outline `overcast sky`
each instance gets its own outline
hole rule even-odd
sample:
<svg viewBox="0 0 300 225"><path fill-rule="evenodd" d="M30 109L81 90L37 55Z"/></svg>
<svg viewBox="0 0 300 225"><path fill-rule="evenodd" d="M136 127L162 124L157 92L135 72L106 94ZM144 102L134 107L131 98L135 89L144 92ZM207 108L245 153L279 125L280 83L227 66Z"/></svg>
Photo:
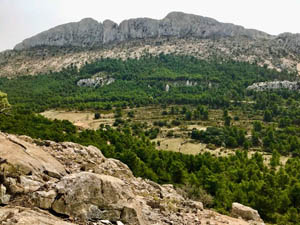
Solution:
<svg viewBox="0 0 300 225"><path fill-rule="evenodd" d="M180 11L214 18L222 22L229 22L243 26L247 28L253 28L264 31L271 34L278 34L284 32L300 33L300 0L197 0L149 0L145 1L141 0L78 0L0 0L0 51L13 48L18 43L24 39L55 26L65 23L77 21L87 17L91 17L101 22L106 19L110 19L118 23L125 19L141 17L148 17L158 19L165 17L170 11Z"/></svg>

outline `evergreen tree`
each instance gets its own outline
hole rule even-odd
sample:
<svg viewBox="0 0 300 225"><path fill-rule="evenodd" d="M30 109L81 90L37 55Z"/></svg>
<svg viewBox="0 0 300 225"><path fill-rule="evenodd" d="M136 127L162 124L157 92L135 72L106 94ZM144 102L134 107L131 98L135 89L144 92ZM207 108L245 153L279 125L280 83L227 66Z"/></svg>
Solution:
<svg viewBox="0 0 300 225"><path fill-rule="evenodd" d="M266 122L271 122L272 120L272 114L270 110L266 110L264 113L264 118L262 119Z"/></svg>

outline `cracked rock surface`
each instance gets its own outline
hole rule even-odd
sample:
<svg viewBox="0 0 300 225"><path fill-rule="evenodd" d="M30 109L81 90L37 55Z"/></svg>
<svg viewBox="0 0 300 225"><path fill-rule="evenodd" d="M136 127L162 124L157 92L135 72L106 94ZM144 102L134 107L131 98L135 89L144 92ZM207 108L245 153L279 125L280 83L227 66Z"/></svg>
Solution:
<svg viewBox="0 0 300 225"><path fill-rule="evenodd" d="M230 224L234 225L263 224L257 212L251 208L242 206L235 210L235 216L248 219L248 221L219 214L211 210L204 209L202 203L186 199L176 191L172 185L160 185L148 180L134 177L129 168L118 160L105 158L99 149L92 146L85 147L78 144L68 142L60 143L49 141L37 141L25 136L17 136L0 133L0 224L6 225L25 224L37 225L44 224L66 225L71 224L89 224L150 225L154 224L161 225L171 224L176 225L211 224Z"/></svg>

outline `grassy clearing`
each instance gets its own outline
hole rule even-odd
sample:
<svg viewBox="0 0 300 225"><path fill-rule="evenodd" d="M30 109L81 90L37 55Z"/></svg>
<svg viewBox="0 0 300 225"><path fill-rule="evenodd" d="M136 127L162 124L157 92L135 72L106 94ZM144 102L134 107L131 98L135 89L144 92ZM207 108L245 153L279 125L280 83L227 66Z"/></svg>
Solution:
<svg viewBox="0 0 300 225"><path fill-rule="evenodd" d="M235 153L235 149L221 148L212 149L206 144L195 141L190 138L190 134L193 129L204 130L210 126L223 126L223 110L209 110L209 120L205 121L198 120L186 121L182 119L182 115L163 115L163 110L168 112L171 110L171 106L166 108L156 107L143 107L131 109L122 109L122 119L125 120L130 119L132 123L137 122L147 124L148 128L156 127L152 124L156 121L166 121L169 125L160 127L160 131L157 137L151 141L156 143L157 149L178 152L195 155L200 153L209 152L216 156L224 156ZM106 125L113 126L115 119L113 111L100 111L101 117L100 119L94 119L95 113L90 111L75 111L53 110L49 110L40 114L50 119L68 120L81 129L98 129L101 124ZM233 119L232 124L236 126L244 128L250 136L253 121L262 119L262 115L250 115L238 110L232 110L228 113ZM270 162L271 155L267 153L262 153L266 163ZM178 120L182 123L177 126L170 125L171 120ZM288 158L281 156L280 160L282 164L285 164ZM257 150L252 149L248 152L249 156L253 155ZM128 112L132 112L135 114L133 118L128 117ZM168 135L171 131L172 136Z"/></svg>
<svg viewBox="0 0 300 225"><path fill-rule="evenodd" d="M54 110L50 110L42 113L41 114L46 117L50 119L68 120L81 129L93 129L95 130L99 128L100 124L108 125L112 125L114 121L114 117L113 113L106 114L102 114L100 119L95 120L94 117L94 113L92 112L82 112L70 111Z"/></svg>

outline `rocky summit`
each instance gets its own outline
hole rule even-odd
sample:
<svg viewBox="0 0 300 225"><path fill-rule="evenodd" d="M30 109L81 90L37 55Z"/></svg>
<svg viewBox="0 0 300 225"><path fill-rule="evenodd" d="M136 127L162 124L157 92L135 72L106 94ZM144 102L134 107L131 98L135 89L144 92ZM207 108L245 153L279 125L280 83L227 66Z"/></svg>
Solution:
<svg viewBox="0 0 300 225"><path fill-rule="evenodd" d="M202 203L185 198L174 189L173 185L160 185L151 181L134 177L129 168L118 160L105 158L99 149L92 146L85 147L77 144L67 142L57 143L50 141L34 140L25 136L17 136L0 133L0 221L2 225L25 224L37 225L42 224L68 225L75 224L84 224L151 225L155 224L159 225L170 224L176 225L217 224L245 225L250 224L264 224L257 211L237 203L233 204L233 214L236 218L225 216L204 208Z"/></svg>
<svg viewBox="0 0 300 225"><path fill-rule="evenodd" d="M21 43L16 45L15 50L21 50L31 48L37 46L67 46L88 47L99 46L113 42L118 43L135 39L141 39L167 37L177 37L181 38L186 37L209 38L231 37L242 36L248 37L253 39L262 38L269 38L272 36L263 32L245 28L231 24L226 23L222 23L210 18L178 12L171 12L163 20L156 20L148 18L143 18L131 19L123 21L119 25L112 21L106 19L102 24L90 18L83 19L79 22L64 24L43 32L33 37L26 39Z"/></svg>
<svg viewBox="0 0 300 225"><path fill-rule="evenodd" d="M179 12L171 12L164 18L160 20L145 18L129 19L118 24L110 20L106 20L102 23L90 18L84 19L78 22L74 22L57 26L27 39L15 46L14 50L5 51L0 53L0 76L11 77L22 75L33 75L58 71L71 65L75 65L79 68L88 63L92 62L100 58L119 58L123 59L138 58L145 55L173 54L189 55L206 60L215 59L240 61L253 63L273 69L280 70L286 70L300 73L300 34L284 33L276 36L260 31L228 23L223 23L211 18Z"/></svg>

